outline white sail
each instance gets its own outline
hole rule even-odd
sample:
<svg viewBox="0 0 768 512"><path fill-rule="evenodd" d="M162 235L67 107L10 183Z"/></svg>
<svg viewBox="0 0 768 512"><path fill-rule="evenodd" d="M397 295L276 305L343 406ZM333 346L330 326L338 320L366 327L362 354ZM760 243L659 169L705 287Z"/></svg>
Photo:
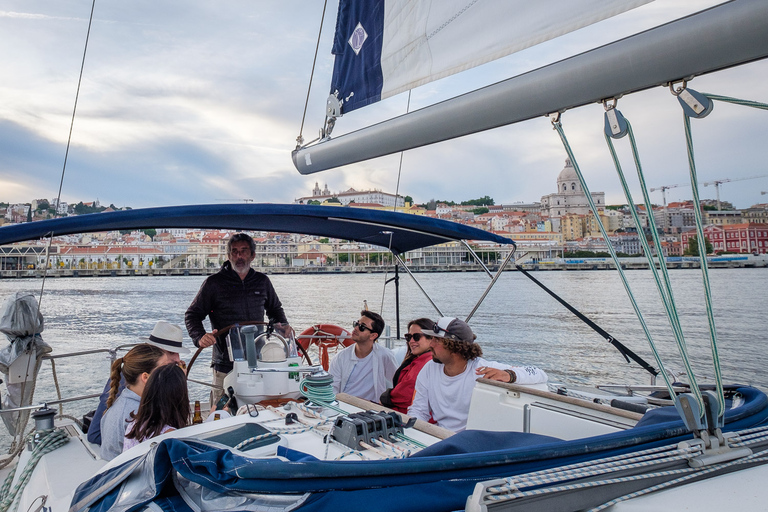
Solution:
<svg viewBox="0 0 768 512"><path fill-rule="evenodd" d="M541 43L647 3L652 0L550 0L542 1L520 0L440 0L434 1L396 0L386 2L384 35L381 66L385 78L382 99L440 78L448 76Z"/></svg>
<svg viewBox="0 0 768 512"><path fill-rule="evenodd" d="M346 112L429 82L482 64L546 41L646 3L653 0L404 0L382 0L378 1L342 0L339 9L334 47L336 58L331 93L342 99L342 111Z"/></svg>

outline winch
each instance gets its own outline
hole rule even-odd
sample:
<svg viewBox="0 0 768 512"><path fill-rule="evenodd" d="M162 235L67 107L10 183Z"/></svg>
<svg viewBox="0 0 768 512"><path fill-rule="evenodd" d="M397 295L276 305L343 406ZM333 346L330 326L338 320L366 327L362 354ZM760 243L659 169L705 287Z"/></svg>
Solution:
<svg viewBox="0 0 768 512"><path fill-rule="evenodd" d="M353 449L361 449L360 443L376 444L379 438L383 438L388 441L397 441L397 436L403 434L404 425L396 412L382 412L370 410L338 417L335 421L332 436L335 440Z"/></svg>

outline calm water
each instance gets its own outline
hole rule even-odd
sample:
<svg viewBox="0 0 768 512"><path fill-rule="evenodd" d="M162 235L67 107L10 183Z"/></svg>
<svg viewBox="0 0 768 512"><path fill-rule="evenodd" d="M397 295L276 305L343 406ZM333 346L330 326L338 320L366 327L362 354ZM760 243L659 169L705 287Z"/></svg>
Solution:
<svg viewBox="0 0 768 512"><path fill-rule="evenodd" d="M510 271L503 276L470 322L487 357L504 362L534 364L547 371L553 379L584 383L649 383L646 372L628 365L615 349L521 274ZM108 278L62 278L46 280L42 308L46 325L43 338L57 353L133 343L150 332L155 322L162 319L183 325L184 312L203 281L204 277L112 277ZM721 363L726 382L749 383L768 390L768 352L764 335L768 328L766 313L768 269L719 269L710 271ZM351 327L366 299L372 310L381 311L388 324L395 324L394 285L383 286L384 274L362 275L285 275L271 276L292 325L299 332L316 323L330 323ZM534 276L623 343L655 366L643 332L616 273L607 271L534 272ZM672 270L671 274L681 320L696 374L709 381L713 373L709 348L709 335L699 270ZM444 315L465 317L485 290L490 278L480 273L416 275ZM678 371L683 368L649 271L630 271L627 276L668 369ZM64 396L101 391L108 374L107 356L84 359L68 358L55 363ZM401 326L411 318L439 316L409 276L401 276ZM18 290L39 293L42 280L0 280L0 301ZM43 367L35 398L39 400L56 398L48 363ZM192 376L207 381L210 355L207 350L194 365ZM93 403L67 407L67 412L78 413L96 407ZM202 388L189 390L193 396L202 397L208 393Z"/></svg>

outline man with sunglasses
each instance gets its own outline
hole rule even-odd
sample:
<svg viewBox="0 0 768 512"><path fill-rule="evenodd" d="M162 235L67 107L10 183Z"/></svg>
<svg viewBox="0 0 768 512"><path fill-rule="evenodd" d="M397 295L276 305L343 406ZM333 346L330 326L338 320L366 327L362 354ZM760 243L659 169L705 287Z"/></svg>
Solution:
<svg viewBox="0 0 768 512"><path fill-rule="evenodd" d="M423 333L433 337L430 347L433 360L426 363L417 377L414 400L408 411L409 415L427 421L431 420L440 426L456 432L465 430L472 394L477 378L485 378L502 382L522 384L538 384L547 382L546 372L532 366L514 367L483 359L481 347L474 342L476 337L469 326L461 320L450 317L442 317L430 330L422 329Z"/></svg>
<svg viewBox="0 0 768 512"><path fill-rule="evenodd" d="M362 310L360 319L354 322L351 338L355 343L341 351L331 362L329 371L333 378L333 388L335 393L342 392L374 402L378 401L383 391L392 385L392 378L397 367L397 361L393 353L388 349L379 345L377 341L384 329L385 323L381 316L371 311Z"/></svg>

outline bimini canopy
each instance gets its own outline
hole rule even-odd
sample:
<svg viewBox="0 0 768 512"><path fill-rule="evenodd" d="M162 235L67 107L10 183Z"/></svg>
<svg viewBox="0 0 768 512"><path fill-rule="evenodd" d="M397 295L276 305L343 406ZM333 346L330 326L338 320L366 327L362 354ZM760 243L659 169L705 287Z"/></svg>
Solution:
<svg viewBox="0 0 768 512"><path fill-rule="evenodd" d="M288 204L227 204L223 205L198 205L137 209L82 215L13 225L0 228L0 245L46 237L82 233L121 230L171 228L228 229L306 234L360 242L380 246L399 253L456 240L476 240L515 245L513 240L484 231L452 222L415 215L355 208Z"/></svg>

